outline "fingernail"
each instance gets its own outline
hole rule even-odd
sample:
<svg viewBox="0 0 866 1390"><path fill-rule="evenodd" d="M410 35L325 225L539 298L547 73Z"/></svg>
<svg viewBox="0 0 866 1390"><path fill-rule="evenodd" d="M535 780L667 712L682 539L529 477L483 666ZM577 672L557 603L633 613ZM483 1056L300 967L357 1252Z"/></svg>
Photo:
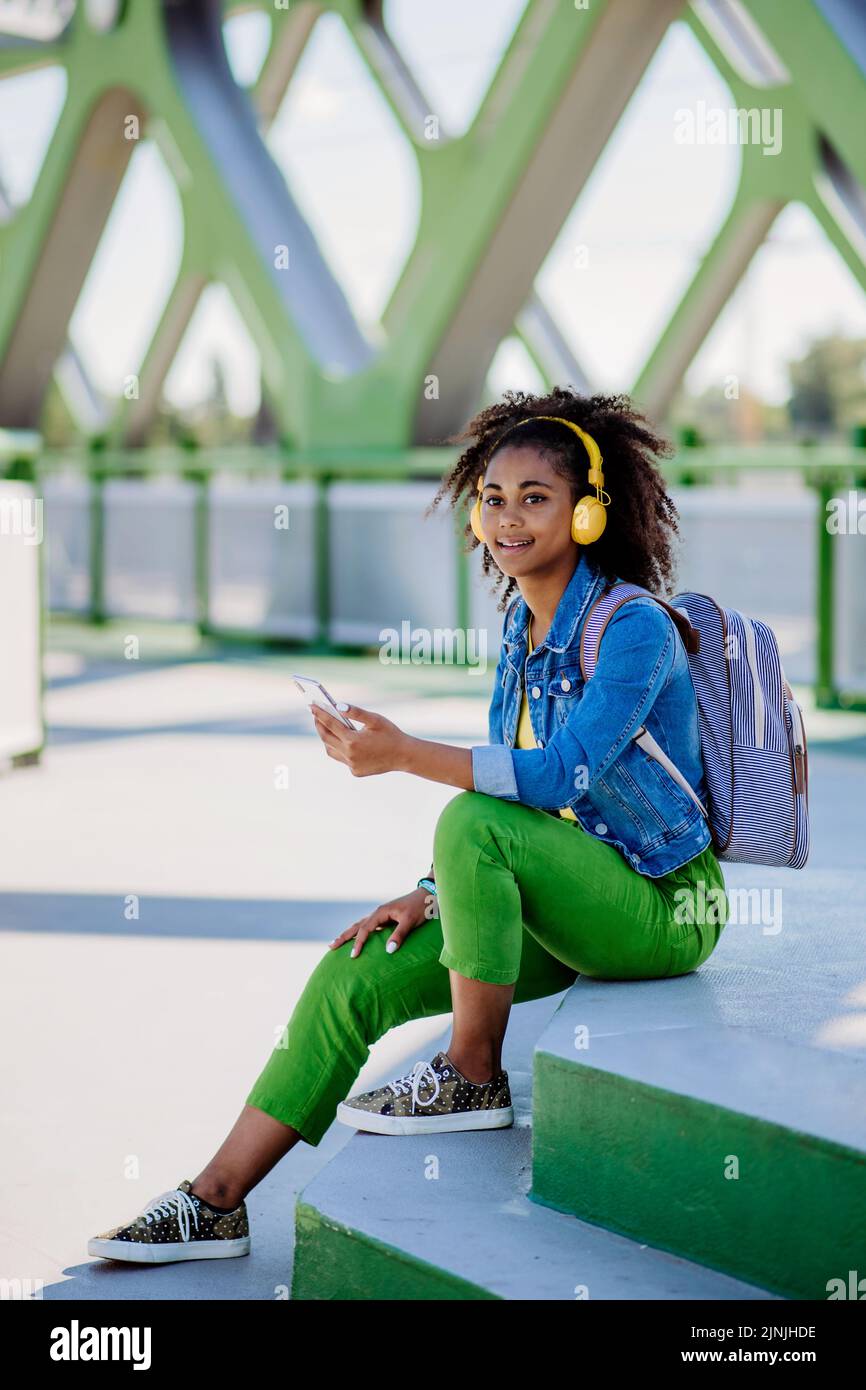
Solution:
<svg viewBox="0 0 866 1390"><path fill-rule="evenodd" d="M353 947L350 953L350 957L355 957L357 953L357 947Z"/></svg>
<svg viewBox="0 0 866 1390"><path fill-rule="evenodd" d="M386 952L391 953L398 949L399 943L390 939L386 946Z"/></svg>
<svg viewBox="0 0 866 1390"><path fill-rule="evenodd" d="M336 707L342 712L348 711L349 706L346 702L338 702Z"/></svg>

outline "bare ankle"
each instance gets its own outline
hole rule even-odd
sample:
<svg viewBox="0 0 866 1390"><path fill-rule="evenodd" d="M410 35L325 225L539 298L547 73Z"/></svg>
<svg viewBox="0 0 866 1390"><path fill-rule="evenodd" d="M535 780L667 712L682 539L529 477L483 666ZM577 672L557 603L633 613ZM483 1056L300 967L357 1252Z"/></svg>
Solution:
<svg viewBox="0 0 866 1390"><path fill-rule="evenodd" d="M491 1080L499 1069L490 1053L475 1053L465 1052L452 1045L445 1054L457 1071L469 1081L475 1084L483 1084Z"/></svg>
<svg viewBox="0 0 866 1390"><path fill-rule="evenodd" d="M233 1210L240 1205L246 1194L237 1184L224 1180L209 1177L206 1171L191 1183L191 1191L206 1202L220 1208L228 1208Z"/></svg>

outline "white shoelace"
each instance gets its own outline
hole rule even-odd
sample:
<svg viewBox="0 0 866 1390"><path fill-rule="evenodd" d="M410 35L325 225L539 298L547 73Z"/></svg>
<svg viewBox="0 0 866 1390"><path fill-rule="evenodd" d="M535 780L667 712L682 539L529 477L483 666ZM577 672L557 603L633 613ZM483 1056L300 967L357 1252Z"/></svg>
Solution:
<svg viewBox="0 0 866 1390"><path fill-rule="evenodd" d="M440 1090L439 1077L431 1063L421 1060L415 1063L411 1072L386 1084L397 1096L409 1091L413 1094L412 1107L413 1113L417 1105L427 1106L433 1103L439 1095ZM434 1090L429 1100L420 1100L419 1093L421 1084L429 1078Z"/></svg>
<svg viewBox="0 0 866 1390"><path fill-rule="evenodd" d="M148 1225L154 1217L176 1215L182 1239L187 1242L190 1238L190 1216L192 1216L197 1231L198 1227L198 1211L196 1205L186 1192L176 1189L159 1195L150 1202L141 1213Z"/></svg>

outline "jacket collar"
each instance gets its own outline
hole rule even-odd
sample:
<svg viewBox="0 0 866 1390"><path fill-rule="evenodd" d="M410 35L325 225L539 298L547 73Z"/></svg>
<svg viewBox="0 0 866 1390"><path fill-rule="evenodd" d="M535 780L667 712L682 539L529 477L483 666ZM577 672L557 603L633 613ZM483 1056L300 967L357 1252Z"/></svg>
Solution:
<svg viewBox="0 0 866 1390"><path fill-rule="evenodd" d="M545 640L533 647L534 652L546 647L555 652L564 652L572 645L578 625L591 602L599 595L605 584L605 576L582 547L572 576L562 594ZM520 643L526 645L530 611L524 597L520 594L515 602L504 636L506 648L509 652Z"/></svg>

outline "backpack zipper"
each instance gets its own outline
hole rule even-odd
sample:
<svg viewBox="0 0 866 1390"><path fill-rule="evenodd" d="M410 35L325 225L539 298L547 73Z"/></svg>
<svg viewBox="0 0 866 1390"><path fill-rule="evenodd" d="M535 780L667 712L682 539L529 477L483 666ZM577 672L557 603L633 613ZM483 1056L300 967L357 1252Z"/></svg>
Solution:
<svg viewBox="0 0 866 1390"><path fill-rule="evenodd" d="M718 603L709 595L705 595L716 607L720 617L723 635L723 648L725 656L725 668L728 691L727 710L731 709L731 681L729 665L728 632L724 611ZM732 836L734 821L734 796L735 792L734 781L733 752L733 726L731 722L729 746L730 746L730 771L731 805L730 821L727 838L724 843L716 846L719 853L723 852L728 848ZM711 825L712 837L716 840L715 831Z"/></svg>

